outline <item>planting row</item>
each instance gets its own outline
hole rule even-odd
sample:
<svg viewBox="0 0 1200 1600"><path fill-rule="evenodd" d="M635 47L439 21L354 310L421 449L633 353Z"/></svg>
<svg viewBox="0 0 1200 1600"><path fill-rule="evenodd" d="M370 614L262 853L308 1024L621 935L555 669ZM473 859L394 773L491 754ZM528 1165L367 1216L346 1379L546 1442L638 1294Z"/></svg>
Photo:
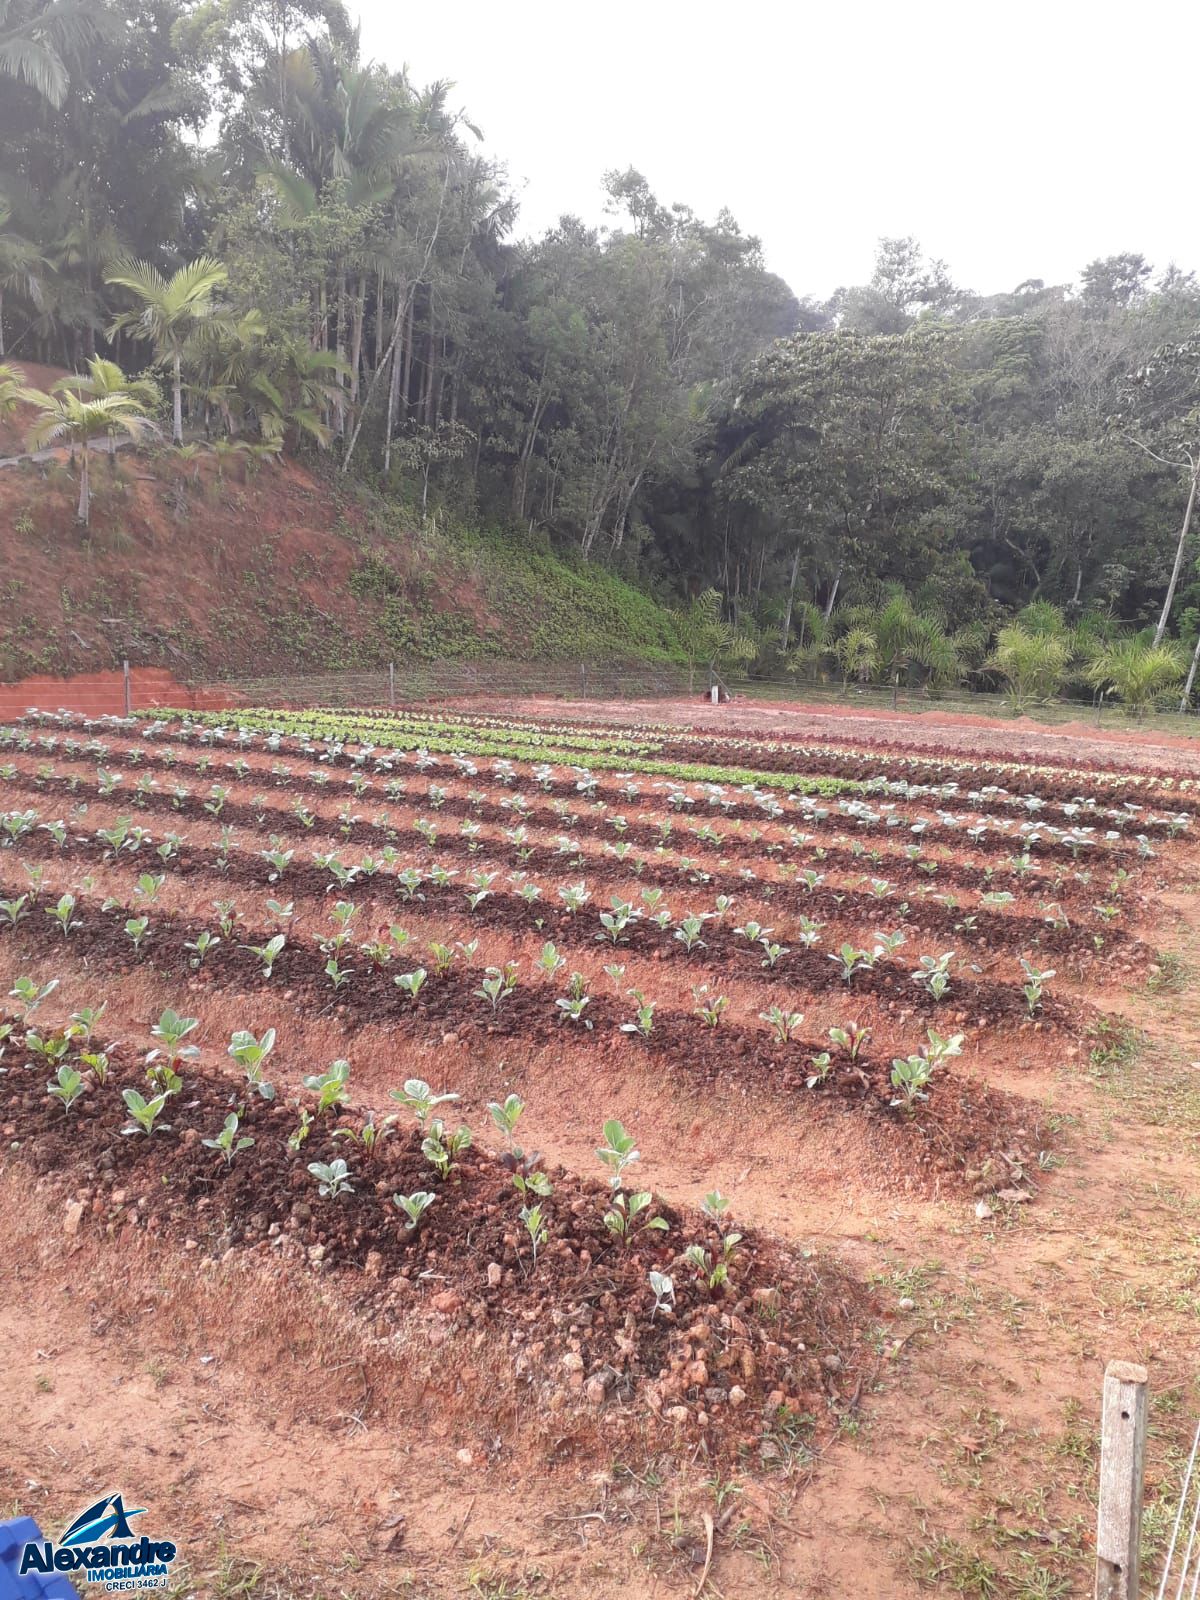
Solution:
<svg viewBox="0 0 1200 1600"><path fill-rule="evenodd" d="M445 739L449 728L463 749L474 742L479 753L505 756L531 749L543 755L557 744L577 753L649 758L685 764L718 751L734 765L753 767L765 773L821 773L854 782L881 773L933 785L969 778L1007 786L1015 780L1049 798L1069 799L1081 783L1097 786L1119 797L1130 796L1140 802L1159 791L1158 801L1194 811L1200 803L1197 781L1167 767L1128 763L1118 751L1110 763L1003 760L950 755L936 745L899 741L857 741L845 736L835 743L799 741L698 729L691 732L655 724L616 729L599 724L448 714L238 710L237 723L263 731L280 731L329 742L399 743L411 748L413 740ZM229 725L230 715L179 713L183 721L217 728ZM156 722L170 713L143 713Z"/></svg>
<svg viewBox="0 0 1200 1600"><path fill-rule="evenodd" d="M142 858L183 878L206 872L280 892L319 898L367 879L388 886L407 905L416 900L444 913L459 906L474 915L485 905L487 922L586 939L593 914L596 940L653 949L668 931L679 945L705 948L705 942L686 933L689 917L727 922L737 906L741 920L794 913L798 920L779 935L810 949L845 942L829 932L831 922L851 938L861 923L895 916L906 938L917 932L973 946L1071 958L1076 968L1093 957L1121 955L1126 964L1144 966L1153 953L1113 922L1121 913L1120 891L1094 908L1104 926L1072 922L1059 902L1048 903L1037 916L1009 911L1015 895L988 890L972 908L961 907L953 894L931 898L931 883L919 883L916 900L902 899L903 887L881 877L860 876L858 888L832 882L814 870L770 880L729 872L700 870L694 862L627 862L552 851L529 843L521 828L503 842L463 832L440 840L441 862L406 861L392 844L358 862L345 862L338 851L303 850L286 835L270 833L267 848L239 848L232 824L209 825L216 837L205 845L171 831L158 844L149 830L118 814L88 835L69 833L61 820L44 821L31 809L0 814L0 847L17 846L24 861L52 859L95 861ZM674 889L693 897L701 884L713 895L713 912L686 912L676 923L666 896ZM590 871L590 882L537 882L528 869L539 865ZM504 854L524 864L503 879L493 863ZM579 915L590 903L599 906L597 880L610 890L608 908ZM469 872L445 864L445 860L476 862ZM638 887L628 889L628 871L633 871Z"/></svg>
<svg viewBox="0 0 1200 1600"><path fill-rule="evenodd" d="M711 909L672 912L661 889L641 889L638 903L613 895L607 909L589 910L593 894L584 881L557 886L552 901L527 877L513 893L494 888L499 874L478 868L459 891L452 883L458 871L435 862L426 873L411 865L390 873L374 858L347 865L333 852L299 863L293 851L274 848L252 855L234 849L228 829L212 852L193 852L175 837L154 851L154 868L138 873L134 895L152 907L168 877L196 872L221 873L227 882L272 885L320 900L332 889L345 893L357 884L383 905L385 917L433 898L432 910L454 903L478 925L550 934L574 946L602 945L677 957L706 965L740 959L768 979L816 992L844 985L892 999L907 991L916 1006L937 1005L953 992L954 1001L981 1016L999 1018L1019 1012L1014 987L977 978L953 950L921 955L910 973L894 960L909 941L904 927L874 931L862 947L844 940L834 951L821 950L825 924L803 916L792 934L797 946L784 945L772 929L748 917L737 927L733 897L717 896ZM65 860L85 853L96 862L131 859L143 846L152 853L145 833L122 820L93 839L55 839ZM1041 1004L1052 972L1040 971L1024 956L1019 963L1026 985L1035 985L1027 1007L1066 1027L1070 1011ZM0 907L11 924L26 916L19 888ZM27 882L40 889L45 868L25 863ZM284 913L279 901L271 901L276 918ZM352 902L341 901L351 917L357 914Z"/></svg>
<svg viewBox="0 0 1200 1600"><path fill-rule="evenodd" d="M349 1110L351 1070L346 1060L306 1077L297 1103L284 1103L267 1077L275 1034L234 1033L227 1050L240 1079L201 1067L190 1039L198 1021L170 1010L161 1014L146 1055L102 1045L94 1035L102 1009L76 1013L61 1031L38 1031L33 1014L52 986L22 996L22 1017L0 1025L9 1042L0 1103L10 1157L70 1192L68 1224L137 1229L221 1256L231 1248L266 1251L332 1275L357 1309L389 1325L414 1316L496 1337L516 1384L553 1415L580 1406L627 1410L633 1426L701 1436L715 1456L750 1448L783 1432L796 1441L825 1433L843 1396L858 1392L861 1332L873 1313L867 1294L836 1267L735 1223L727 1197L713 1191L699 1211L676 1209L635 1183L638 1149L620 1122L610 1119L598 1130L596 1181L555 1170L518 1144L523 1103L512 1093L489 1106L500 1153L481 1150L451 1115L457 1093L413 1078L394 1090L392 1113L364 1117Z"/></svg>

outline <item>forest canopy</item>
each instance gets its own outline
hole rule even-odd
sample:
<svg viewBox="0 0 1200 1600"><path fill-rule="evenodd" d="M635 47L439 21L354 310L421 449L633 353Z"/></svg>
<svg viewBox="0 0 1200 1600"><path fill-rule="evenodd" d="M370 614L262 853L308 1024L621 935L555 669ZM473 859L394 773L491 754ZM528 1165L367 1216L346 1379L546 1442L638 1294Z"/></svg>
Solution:
<svg viewBox="0 0 1200 1600"><path fill-rule="evenodd" d="M356 29L340 0L6 0L0 8L0 362L42 362L93 375L79 405L121 414L130 433L152 409L154 378L170 433L307 451L428 513L432 504L602 559L683 608L717 590L722 624L785 655L820 644L853 677L879 672L889 606L933 622L976 662L1015 615L1030 638L1041 606L1067 627L1146 629L1153 645L1193 644L1200 598L1189 525L1200 452L1200 288L1192 271L1130 253L1083 263L1076 283L1024 282L1005 292L968 291L910 238L882 239L870 277L819 301L780 280L729 211L708 220L657 196L634 169L602 175L610 223L598 229L568 215L542 237L522 237L516 193L449 83L415 84L405 70L362 59ZM76 437L84 425L60 395L42 423L45 437ZM144 380L128 406L94 390Z"/></svg>

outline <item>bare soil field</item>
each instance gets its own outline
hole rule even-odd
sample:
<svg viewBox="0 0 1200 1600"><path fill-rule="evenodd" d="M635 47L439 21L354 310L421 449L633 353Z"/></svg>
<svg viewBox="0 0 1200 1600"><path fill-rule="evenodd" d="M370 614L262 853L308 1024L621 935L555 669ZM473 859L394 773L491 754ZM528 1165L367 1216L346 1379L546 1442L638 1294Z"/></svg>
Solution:
<svg viewBox="0 0 1200 1600"><path fill-rule="evenodd" d="M519 1597L1081 1597L1091 1594L1101 1374L1111 1358L1143 1361L1152 1376L1144 1572L1156 1573L1197 1411L1200 1070L1200 795L1187 754L1160 740L834 715L803 708L552 705L381 714L229 712L158 721L41 717L0 727L1 1353L8 1388L0 1424L0 1492L54 1530L91 1498L125 1487L181 1545L180 1596Z"/></svg>

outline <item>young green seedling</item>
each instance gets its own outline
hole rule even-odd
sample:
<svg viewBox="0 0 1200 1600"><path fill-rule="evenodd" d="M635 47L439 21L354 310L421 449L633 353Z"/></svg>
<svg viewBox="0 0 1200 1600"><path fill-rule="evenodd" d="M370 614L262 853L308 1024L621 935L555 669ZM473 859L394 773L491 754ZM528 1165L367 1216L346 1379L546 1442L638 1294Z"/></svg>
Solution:
<svg viewBox="0 0 1200 1600"><path fill-rule="evenodd" d="M122 1097L134 1122L121 1130L122 1134L133 1135L140 1132L150 1136L156 1131L169 1131L170 1124L159 1124L157 1120L167 1104L168 1094L160 1093L148 1101L136 1090L129 1088L122 1091Z"/></svg>
<svg viewBox="0 0 1200 1600"><path fill-rule="evenodd" d="M221 1132L214 1138L207 1138L202 1141L203 1145L218 1151L223 1155L226 1165L231 1165L236 1155L255 1144L254 1137L247 1135L238 1136L239 1116L233 1111L226 1116Z"/></svg>
<svg viewBox="0 0 1200 1600"><path fill-rule="evenodd" d="M319 1193L324 1198L336 1199L344 1193L355 1193L349 1169L344 1159L339 1158L329 1163L314 1162L308 1164L307 1170L317 1180Z"/></svg>
<svg viewBox="0 0 1200 1600"><path fill-rule="evenodd" d="M435 1195L427 1191L417 1191L410 1195L392 1194L393 1202L405 1215L408 1220L405 1225L406 1231L415 1232L419 1225L424 1214L436 1199Z"/></svg>
<svg viewBox="0 0 1200 1600"><path fill-rule="evenodd" d="M344 1059L337 1059L323 1074L306 1076L302 1078L303 1087L317 1096L316 1112L318 1116L348 1103L349 1099L348 1081L350 1073L350 1063Z"/></svg>
<svg viewBox="0 0 1200 1600"><path fill-rule="evenodd" d="M418 1126L423 1130L431 1113L440 1105L456 1102L461 1098L457 1092L434 1094L427 1082L417 1078L406 1080L402 1090L389 1091L392 1098L413 1113Z"/></svg>
<svg viewBox="0 0 1200 1600"><path fill-rule="evenodd" d="M269 1101L275 1098L275 1088L262 1077L262 1064L273 1049L276 1041L276 1032L274 1028L268 1028L260 1039L248 1030L234 1031L226 1053L244 1070L248 1085L264 1099Z"/></svg>
<svg viewBox="0 0 1200 1600"><path fill-rule="evenodd" d="M64 1062L59 1066L56 1078L49 1081L46 1088L50 1096L58 1099L63 1106L64 1113L69 1113L73 1105L83 1091L84 1081L81 1073L74 1067Z"/></svg>

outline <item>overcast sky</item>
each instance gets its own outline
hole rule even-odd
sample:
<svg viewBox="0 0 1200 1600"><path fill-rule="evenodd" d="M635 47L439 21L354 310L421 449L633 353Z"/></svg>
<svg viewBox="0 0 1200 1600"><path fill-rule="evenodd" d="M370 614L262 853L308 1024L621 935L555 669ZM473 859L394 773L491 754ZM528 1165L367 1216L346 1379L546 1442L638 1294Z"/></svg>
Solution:
<svg viewBox="0 0 1200 1600"><path fill-rule="evenodd" d="M504 160L523 203L518 233L540 233L566 210L602 222L601 177L606 168L637 166L662 201L682 200L706 218L727 205L745 230L762 238L767 262L799 294L826 295L838 285L866 280L880 235L915 234L930 255L943 257L959 285L981 291L1008 290L1027 277L1068 282L1094 256L1139 249L1156 265L1200 266L1200 208L1195 201L1193 95L1200 15L1186 0L1144 0L1132 7L1109 0L1010 0L1004 5L916 0L903 4L750 5L708 0L519 0L400 6L393 0L348 0L362 18L363 56L409 67L414 82L453 78L452 104L466 108L485 136L485 151Z"/></svg>

